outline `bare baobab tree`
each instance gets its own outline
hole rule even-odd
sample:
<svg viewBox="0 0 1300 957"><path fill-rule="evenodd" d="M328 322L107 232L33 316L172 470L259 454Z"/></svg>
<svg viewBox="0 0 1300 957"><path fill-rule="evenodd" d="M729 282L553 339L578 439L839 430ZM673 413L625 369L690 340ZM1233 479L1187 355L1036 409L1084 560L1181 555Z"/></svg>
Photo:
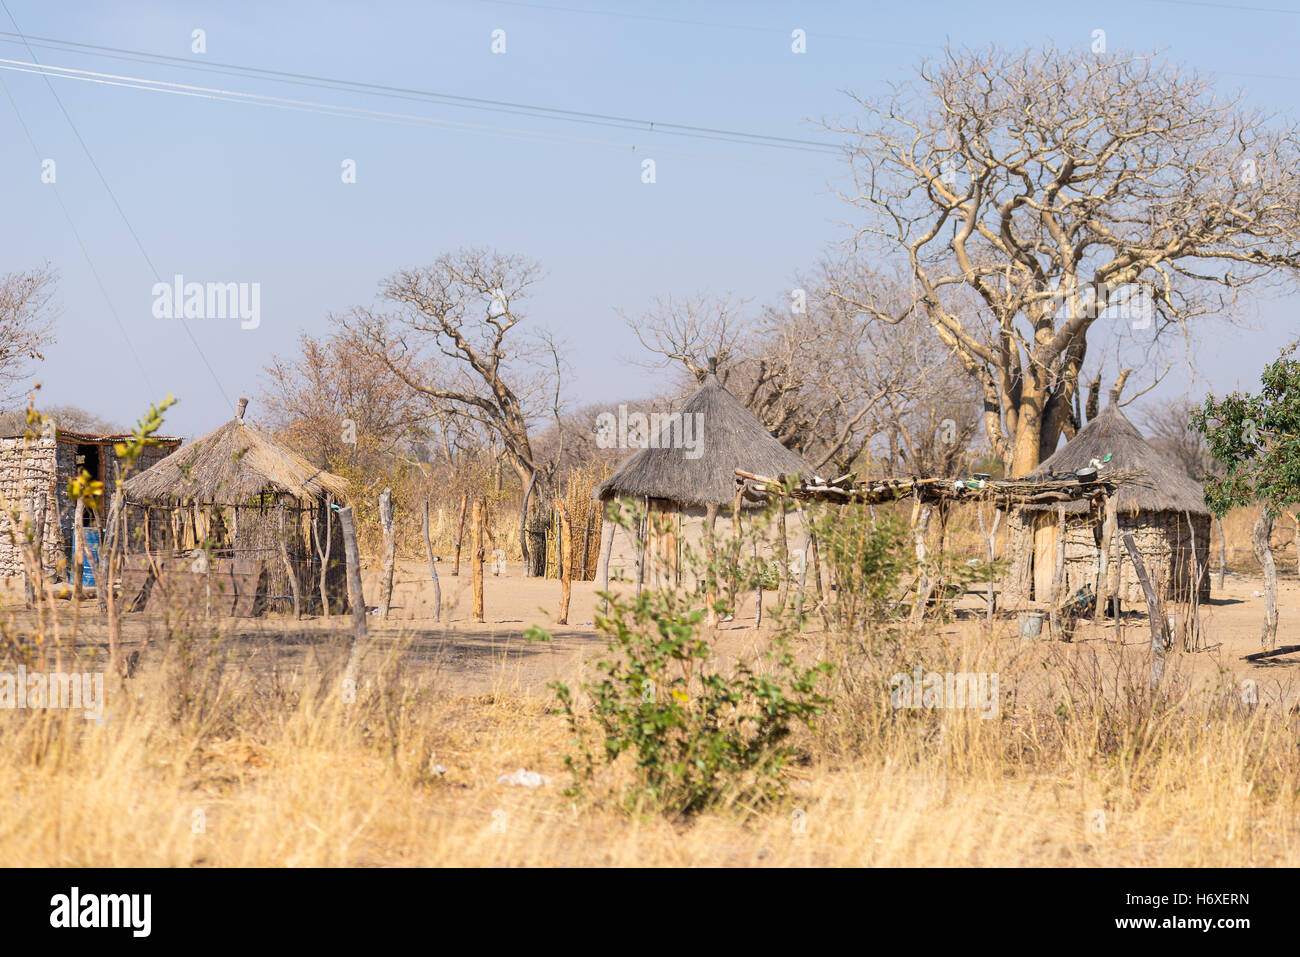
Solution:
<svg viewBox="0 0 1300 957"><path fill-rule="evenodd" d="M857 238L876 253L903 257L914 286L904 306L868 298L854 303L876 321L895 324L916 313L955 354L980 389L986 435L1012 475L1024 475L1053 450L1070 421L1090 331L1100 317L1124 320L1156 336L1208 314L1229 315L1242 289L1272 280L1293 281L1300 269L1300 145L1293 125L1216 94L1209 80L1151 56L1047 48L1022 52L952 50L921 65L917 78L878 100L855 99L866 117L827 125L847 136L855 190L843 197L866 213Z"/></svg>

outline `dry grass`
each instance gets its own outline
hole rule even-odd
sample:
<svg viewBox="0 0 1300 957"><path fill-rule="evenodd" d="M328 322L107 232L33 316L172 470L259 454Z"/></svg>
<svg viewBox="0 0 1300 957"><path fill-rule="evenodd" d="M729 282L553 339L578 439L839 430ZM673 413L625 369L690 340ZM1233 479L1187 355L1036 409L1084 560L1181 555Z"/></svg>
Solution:
<svg viewBox="0 0 1300 957"><path fill-rule="evenodd" d="M685 822L627 816L599 798L578 805L562 794L568 731L548 697L524 694L508 661L497 666L492 694L458 695L434 668L410 666L402 640L382 640L370 655L355 702L344 701L337 668L343 649L326 643L287 671L276 662L274 644L225 655L236 639L173 639L150 646L136 675L111 689L103 724L60 711L0 711L0 858L12 866L765 865L1106 865L1234 866L1300 863L1300 756L1295 715L1279 706L1290 690L1247 708L1233 684L1191 686L1174 661L1161 698L1146 695L1142 653L1095 646L1028 646L1006 636L974 634L942 642L922 633L867 647L811 636L800 649L805 657L830 656L846 668L832 688L837 704L814 733L802 733L788 801L753 815L722 808ZM968 710L896 711L888 705L888 675L919 661L929 670L998 672L1001 713L989 721ZM552 782L536 789L498 785L497 777L521 767L542 772ZM603 784L610 791L625 779L620 767Z"/></svg>

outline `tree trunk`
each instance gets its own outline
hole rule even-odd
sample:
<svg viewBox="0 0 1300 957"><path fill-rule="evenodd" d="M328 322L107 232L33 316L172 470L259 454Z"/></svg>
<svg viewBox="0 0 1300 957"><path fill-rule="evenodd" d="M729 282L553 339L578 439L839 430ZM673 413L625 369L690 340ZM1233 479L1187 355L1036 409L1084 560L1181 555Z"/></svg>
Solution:
<svg viewBox="0 0 1300 957"><path fill-rule="evenodd" d="M383 536L383 546L379 604L379 616L387 620L391 607L395 560L395 543L393 506L390 488L385 488L379 499L379 513Z"/></svg>
<svg viewBox="0 0 1300 957"><path fill-rule="evenodd" d="M1264 572L1265 582L1265 619L1261 635L1261 643L1265 649L1274 647L1278 624L1277 597L1277 576L1270 538L1276 516L1265 506L1253 528L1252 541L1255 554Z"/></svg>
<svg viewBox="0 0 1300 957"><path fill-rule="evenodd" d="M1026 376L1020 401L1009 473L1010 478L1021 478L1040 464L1042 455L1042 415L1043 397L1039 388L1032 384L1032 375Z"/></svg>
<svg viewBox="0 0 1300 957"><path fill-rule="evenodd" d="M528 479L521 503L519 520L520 536L520 543L526 576L532 577L534 573L533 563L530 559L530 545L528 541L527 516L529 503L537 478L537 474L534 470ZM521 481L525 473L521 472Z"/></svg>
<svg viewBox="0 0 1300 957"><path fill-rule="evenodd" d="M434 621L440 621L441 599L441 592L440 583L430 536L429 521L429 504L427 498L424 502L422 528L428 559L429 566L434 592Z"/></svg>

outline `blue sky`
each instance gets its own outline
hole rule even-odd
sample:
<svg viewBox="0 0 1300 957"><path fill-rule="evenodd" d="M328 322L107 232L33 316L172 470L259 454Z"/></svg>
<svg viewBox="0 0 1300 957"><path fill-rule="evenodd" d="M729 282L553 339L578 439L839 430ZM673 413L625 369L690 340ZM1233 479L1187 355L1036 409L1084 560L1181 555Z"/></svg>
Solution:
<svg viewBox="0 0 1300 957"><path fill-rule="evenodd" d="M183 400L169 417L169 431L192 437L229 417L235 396L256 393L258 374L273 353L292 352L299 330L327 331L327 313L372 300L381 277L461 246L488 245L537 259L546 271L528 315L569 343L571 404L632 398L655 390L656 375L631 363L638 346L617 314L640 314L652 297L713 291L769 302L788 293L792 277L847 234L854 212L832 194L845 173L836 157L295 85L191 69L225 63L555 108L814 140L833 139L815 121L850 111L844 90L876 94L946 43L1016 47L1048 40L1083 51L1101 28L1111 48L1154 49L1248 91L1253 103L1295 115L1300 69L1293 61L1300 11L1281 0L1250 6L1166 0L1108 0L1058 9L1037 2L787 3L448 2L444 3L65 3L4 0L24 35L180 57L185 63L127 61L64 48L34 47L43 64L416 116L443 122L390 122L188 97L65 79L51 79L76 132L41 76L0 70L1 273L49 262L60 272L58 342L39 371L45 402L77 404L126 422L169 390ZM1254 385L1260 367L1300 331L1291 299L1268 299L1242 317L1253 331L1205 325L1197 353L1206 380L1196 384L1177 368L1151 398ZM154 318L147 256L164 279L261 283L261 326L245 331L233 320L193 320L191 343L179 321ZM121 322L119 329L40 164L55 159L58 190ZM0 36L0 58L28 62L30 54L13 36ZM641 161L655 158L657 183L641 183ZM795 27L807 32L807 54L790 52ZM341 183L342 160L356 160L357 183ZM495 29L506 30L506 54L490 51ZM191 52L193 30L205 30L206 54ZM111 189L109 194L78 140L79 134ZM19 125L13 103L30 131L36 154ZM1 9L0 31L15 32Z"/></svg>

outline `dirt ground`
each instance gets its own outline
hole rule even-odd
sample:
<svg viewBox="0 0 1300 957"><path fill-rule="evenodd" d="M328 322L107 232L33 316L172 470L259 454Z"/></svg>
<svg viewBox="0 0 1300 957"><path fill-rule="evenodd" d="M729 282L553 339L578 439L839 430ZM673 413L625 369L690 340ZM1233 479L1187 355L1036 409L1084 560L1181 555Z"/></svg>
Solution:
<svg viewBox="0 0 1300 957"><path fill-rule="evenodd" d="M593 582L574 582L568 625L556 625L560 588L556 580L523 578L521 566L510 566L504 576L485 575L485 623L471 622L470 575L452 577L447 566L440 570L445 620L433 621L433 590L424 564L412 562L399 565L389 620L369 615L369 632L378 650L408 641L407 664L431 670L434 686L449 694L507 693L521 695L549 695L544 685L551 680L577 681L604 649L604 640L592 625L597 587ZM1229 573L1222 593L1215 587L1210 603L1200 608L1205 650L1189 654L1176 647L1168 654L1168 666L1199 681L1256 679L1262 697L1279 698L1290 707L1300 701L1300 652L1253 663L1241 658L1259 649L1264 610L1260 579ZM278 667L290 666L323 644L347 641L351 619L309 617L297 622L278 615L255 619L230 619L219 623L223 633L234 637L253 654L265 656L270 648ZM1070 643L1039 641L1034 651L1079 654L1120 647L1130 656L1146 656L1151 634L1145 613L1133 612L1120 625L1081 623ZM718 624L714 644L725 653L745 655L761 650L763 633L752 628L753 596L746 598L734 620ZM1300 580L1280 580L1278 645L1300 644ZM155 615L124 615L124 655L141 649L149 656L158 650L161 625ZM970 595L957 604L959 619L937 627L941 637L983 630L982 596ZM105 635L93 602L82 605L79 646L106 652ZM1021 643L1016 619L1000 617L993 632L1002 641ZM363 576L367 602L373 606L378 589L378 570L368 567ZM554 639L546 643L525 641L524 632L534 623L549 631ZM63 631L72 623L69 602L58 602ZM21 631L24 612L10 600L9 606Z"/></svg>

